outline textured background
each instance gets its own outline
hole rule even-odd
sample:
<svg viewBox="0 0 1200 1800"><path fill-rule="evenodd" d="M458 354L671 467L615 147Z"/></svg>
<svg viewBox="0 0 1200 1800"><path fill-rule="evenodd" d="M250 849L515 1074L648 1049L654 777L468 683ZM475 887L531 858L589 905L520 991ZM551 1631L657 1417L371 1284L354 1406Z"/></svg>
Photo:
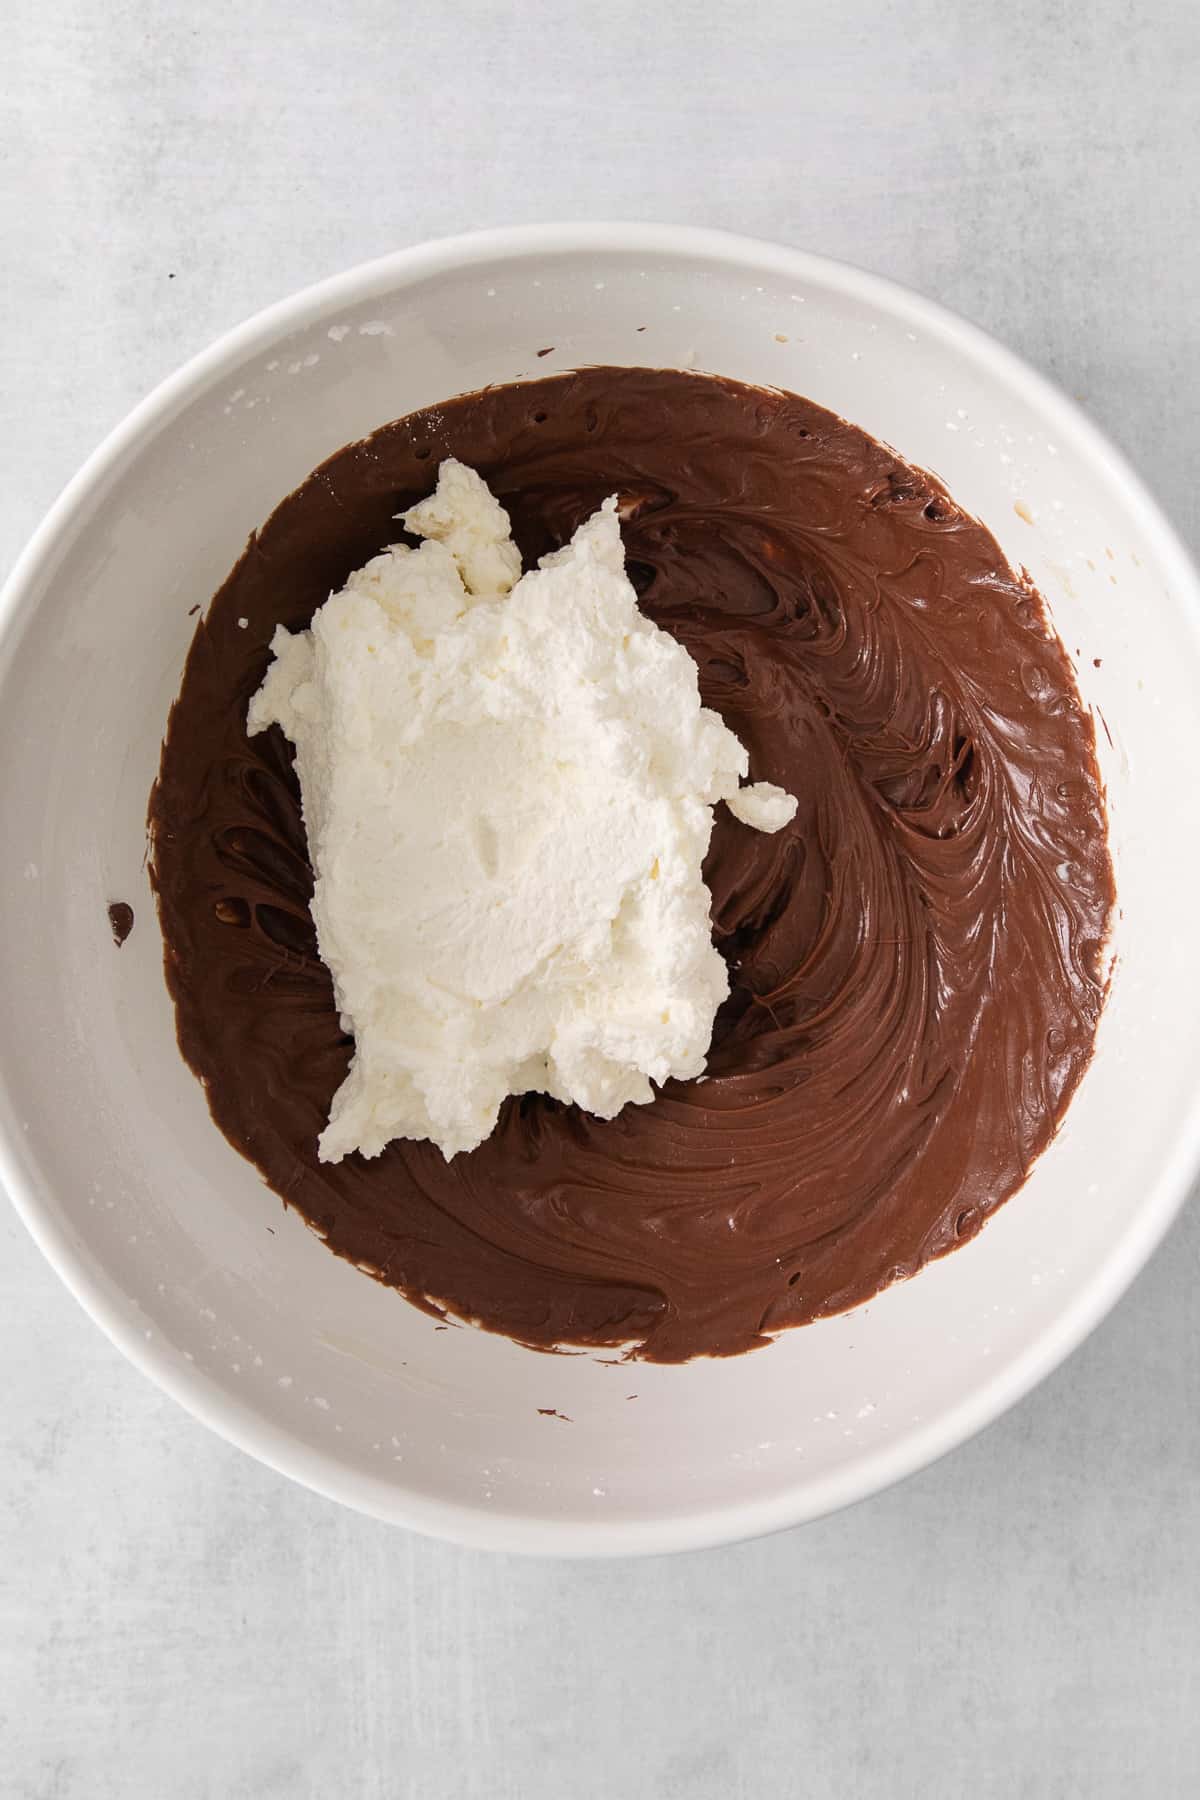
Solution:
<svg viewBox="0 0 1200 1800"><path fill-rule="evenodd" d="M295 1489L208 1435L126 1366L60 1287L7 1209L0 1213L0 1795L5 1800L365 1800L434 1794L451 1799L834 1797L1192 1796L1200 1783L1200 1350L1194 1305L1200 1213L1194 1205L1116 1315L1020 1409L943 1464L850 1514L750 1547L645 1564L539 1565L446 1550L353 1516ZM840 1L539 3L229 0L7 0L0 88L0 572L84 454L154 382L241 317L320 275L428 235L528 219L627 217L719 224L834 253L907 281L984 324L1075 393L1132 457L1197 548L1195 380L1198 363L1200 12L1193 0Z"/></svg>

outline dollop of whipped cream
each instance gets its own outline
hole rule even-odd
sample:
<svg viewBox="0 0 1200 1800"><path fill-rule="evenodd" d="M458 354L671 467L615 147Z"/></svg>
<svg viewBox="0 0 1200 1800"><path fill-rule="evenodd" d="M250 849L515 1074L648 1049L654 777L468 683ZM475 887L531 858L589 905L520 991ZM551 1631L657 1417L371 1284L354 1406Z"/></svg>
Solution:
<svg viewBox="0 0 1200 1800"><path fill-rule="evenodd" d="M433 1140L448 1158L485 1140L506 1097L539 1090L606 1118L653 1097L653 1083L700 1075L729 980L711 936L710 897L701 874L715 803L724 799L746 824L771 832L791 821L797 801L769 783L742 787L749 756L737 738L699 698L696 666L687 652L641 613L626 573L615 497L578 528L570 544L523 575L506 513L474 471L451 459L442 464L435 493L401 516L421 547L392 546L349 577L301 633L275 630L270 668L248 711L250 735L277 723L293 743L315 883L311 909L345 1029L355 1037L355 1056L319 1140L320 1159L335 1163L354 1150L372 1158L396 1137Z"/></svg>

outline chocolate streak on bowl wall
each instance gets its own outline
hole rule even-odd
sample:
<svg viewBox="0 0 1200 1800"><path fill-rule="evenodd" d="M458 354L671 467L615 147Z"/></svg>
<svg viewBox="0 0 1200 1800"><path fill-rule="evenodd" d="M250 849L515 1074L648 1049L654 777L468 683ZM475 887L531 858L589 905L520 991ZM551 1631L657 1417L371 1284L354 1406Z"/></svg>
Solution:
<svg viewBox="0 0 1200 1800"><path fill-rule="evenodd" d="M108 905L107 910L110 927L115 944L118 948L122 947L132 931L135 920L133 908L126 902L113 902Z"/></svg>
<svg viewBox="0 0 1200 1800"><path fill-rule="evenodd" d="M597 369L462 398L388 426L334 456L275 511L198 624L151 804L155 877L182 1053L205 1083L216 1123L335 1249L406 1293L534 1345L635 1343L657 1361L746 1350L772 1331L856 1304L965 1240L1021 1184L1053 1133L1089 1059L1105 991L1101 963L1113 888L1091 722L1038 595L938 484L853 427L803 399L689 373ZM748 745L752 778L780 783L800 798L793 825L768 838L718 811L705 871L732 991L718 1018L705 1081L673 1084L607 1124L536 1095L508 1101L488 1142L448 1164L429 1143L396 1142L378 1159L319 1164L315 1143L350 1057L307 909L312 882L289 747L277 730L248 741L243 722L278 622L298 629L351 571L401 535L394 516L428 492L447 453L477 467L510 511L526 564L563 541L609 492L620 494L629 569L647 613L693 653L703 695Z"/></svg>

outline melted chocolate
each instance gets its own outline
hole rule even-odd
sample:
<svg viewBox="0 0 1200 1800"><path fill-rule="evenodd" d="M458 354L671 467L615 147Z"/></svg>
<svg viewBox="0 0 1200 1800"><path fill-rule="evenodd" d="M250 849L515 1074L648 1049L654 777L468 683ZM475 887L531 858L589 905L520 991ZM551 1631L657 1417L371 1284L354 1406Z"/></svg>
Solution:
<svg viewBox="0 0 1200 1800"><path fill-rule="evenodd" d="M284 502L253 540L196 630L152 800L153 866L182 1052L204 1083L218 1126L333 1248L435 1312L445 1309L536 1346L634 1344L655 1361L746 1350L774 1331L853 1305L966 1240L1021 1183L1050 1138L1089 1059L1105 992L1100 959L1114 892L1091 724L1038 594L938 484L844 421L799 398L691 373L596 369L469 396L398 422L337 453ZM794 823L774 837L745 828L719 807L705 872L732 991L718 1018L706 1075L603 1122L534 1094L507 1102L492 1138L448 1164L429 1143L395 1142L378 1160L319 1164L315 1143L350 1057L307 909L312 881L289 747L277 730L248 741L243 722L278 622L298 629L351 571L401 535L394 516L430 491L440 459L451 453L478 469L509 510L526 564L563 542L609 492L621 495L628 566L646 612L695 656L703 695L749 747L751 779L778 782L800 798Z"/></svg>

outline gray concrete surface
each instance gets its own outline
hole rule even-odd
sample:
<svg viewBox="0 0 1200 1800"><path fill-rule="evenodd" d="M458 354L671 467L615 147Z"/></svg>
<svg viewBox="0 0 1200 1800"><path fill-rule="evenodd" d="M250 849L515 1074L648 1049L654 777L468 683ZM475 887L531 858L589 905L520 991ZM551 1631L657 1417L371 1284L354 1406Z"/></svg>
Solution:
<svg viewBox="0 0 1200 1800"><path fill-rule="evenodd" d="M481 1800L981 1797L1191 1795L1200 1790L1200 1350L1195 1298L1200 1212L1194 1205L1128 1298L1074 1359L1013 1414L938 1467L851 1513L755 1546L646 1564L540 1565L454 1552L366 1522L296 1489L208 1435L126 1366L59 1285L9 1211L0 1213L0 1795L6 1800ZM831 252L908 281L986 325L1075 393L1134 459L1196 547L1200 12L1191 0L811 3L530 4L184 0L7 0L0 67L0 570L87 450L158 378L248 312L318 276L423 236L515 220L619 216L720 224Z"/></svg>

